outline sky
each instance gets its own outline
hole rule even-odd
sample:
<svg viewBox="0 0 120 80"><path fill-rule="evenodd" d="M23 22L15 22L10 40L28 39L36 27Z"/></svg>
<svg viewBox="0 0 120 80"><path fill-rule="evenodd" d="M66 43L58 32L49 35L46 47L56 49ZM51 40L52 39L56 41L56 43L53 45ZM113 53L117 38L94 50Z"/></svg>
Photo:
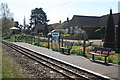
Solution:
<svg viewBox="0 0 120 80"><path fill-rule="evenodd" d="M0 0L0 4L1 2L3 3L7 3L11 13L13 13L13 16L14 20L20 22L18 23L23 25L23 20L25 15L26 23L29 24L30 20L31 10L37 8L43 8L43 10L46 14L47 15L47 19L51 21L48 22L48 24L57 23L61 20L61 22L65 22L63 21L67 20L67 16L70 20L73 16L73 15L77 15L92 16L100 16L104 15L109 14L110 11L108 10L112 9L113 13L118 13L118 3L120 0Z"/></svg>

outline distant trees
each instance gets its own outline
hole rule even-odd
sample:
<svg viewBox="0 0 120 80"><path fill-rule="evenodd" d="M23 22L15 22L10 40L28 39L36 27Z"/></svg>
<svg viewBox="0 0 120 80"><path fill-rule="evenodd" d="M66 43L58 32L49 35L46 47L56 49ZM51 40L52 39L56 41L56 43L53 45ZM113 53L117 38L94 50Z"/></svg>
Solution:
<svg viewBox="0 0 120 80"><path fill-rule="evenodd" d="M115 29L114 22L112 14L112 10L110 10L110 15L108 17L107 26L105 30L105 39L103 47L104 45L104 47L109 48L115 49Z"/></svg>
<svg viewBox="0 0 120 80"><path fill-rule="evenodd" d="M10 13L10 9L8 7L7 3L1 3L0 8L0 15L1 15L0 19L2 23L1 22L2 28L1 26L2 30L2 36L9 36L10 34L10 27L13 27L14 24L12 16L14 14Z"/></svg>

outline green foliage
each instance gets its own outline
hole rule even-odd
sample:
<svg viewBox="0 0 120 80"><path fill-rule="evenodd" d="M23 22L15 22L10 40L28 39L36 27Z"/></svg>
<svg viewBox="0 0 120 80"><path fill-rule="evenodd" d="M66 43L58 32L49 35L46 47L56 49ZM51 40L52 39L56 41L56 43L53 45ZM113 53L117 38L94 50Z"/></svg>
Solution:
<svg viewBox="0 0 120 80"><path fill-rule="evenodd" d="M79 37L79 39L81 39L84 32L85 31L80 28L76 29L78 30L74 29L74 35L72 36Z"/></svg>
<svg viewBox="0 0 120 80"><path fill-rule="evenodd" d="M59 46L58 44L53 44L52 47L52 49L56 51L60 51Z"/></svg>
<svg viewBox="0 0 120 80"><path fill-rule="evenodd" d="M46 37L49 31L48 30L48 26L46 25L44 29L44 34Z"/></svg>
<svg viewBox="0 0 120 80"><path fill-rule="evenodd" d="M12 35L12 30L9 29L12 27L13 27L13 21L9 18L2 18L2 36L10 36L11 33Z"/></svg>
<svg viewBox="0 0 120 80"><path fill-rule="evenodd" d="M117 52L120 53L120 14L117 16L119 17L118 22L117 32L118 32L117 38L117 42L116 46L117 48Z"/></svg>
<svg viewBox="0 0 120 80"><path fill-rule="evenodd" d="M9 10L7 3L1 3L0 8L1 6L0 13L1 11L1 16L2 18L0 20L0 24L1 26L0 27L3 27L1 28L2 30L2 36L10 36L11 32L10 28L13 27L13 22L14 24L12 16Z"/></svg>
<svg viewBox="0 0 120 80"><path fill-rule="evenodd" d="M3 40L10 39L10 36L3 36L2 38Z"/></svg>
<svg viewBox="0 0 120 80"><path fill-rule="evenodd" d="M33 9L31 14L31 18L30 21L31 19L31 24L36 24L34 25L41 24L46 24L48 22L46 13L44 12L42 8L36 8L34 9Z"/></svg>
<svg viewBox="0 0 120 80"><path fill-rule="evenodd" d="M94 32L99 36L101 36L102 40L104 40L105 36L105 27L101 27Z"/></svg>
<svg viewBox="0 0 120 80"><path fill-rule="evenodd" d="M81 55L82 57L82 52L80 50L72 49L71 52L71 54Z"/></svg>
<svg viewBox="0 0 120 80"><path fill-rule="evenodd" d="M41 47L45 47L48 48L48 44L47 39L42 39L38 40L40 41L38 44L37 38L35 39L36 38L31 38L27 36L29 35L22 34L18 34L20 35L15 35L17 36L14 40L14 41L18 42L21 41L29 43L30 44L36 45ZM71 50L71 54L73 54L83 56L83 46L82 42L78 41L80 42L76 42L64 41L64 43L67 43L74 44ZM108 57L108 62L109 62L116 63L114 64L120 63L120 60L117 58L120 57L120 54L118 53L116 53L112 52L115 54L111 54L109 58ZM104 47L102 45L98 45L94 44L90 45L90 43L87 43L86 46L86 55L88 58L92 58L92 55L88 54L87 55L87 50L92 50L94 46L95 47ZM60 51L59 46L60 45L56 44L52 45L50 41L51 46L50 44L50 48L51 48L56 51ZM95 58L96 60L100 60L104 61L104 57L100 56L96 56L95 54ZM10 39L6 39L9 41L13 41L13 39L11 37ZM27 37L26 36L28 37L26 42L25 40L23 40ZM110 58L112 56L115 58ZM67 52L67 50L64 51ZM22 38L24 39L20 39L21 38Z"/></svg>
<svg viewBox="0 0 120 80"><path fill-rule="evenodd" d="M29 77L27 75L23 75L22 72L20 72L18 68L16 67L18 66L14 66L17 64L13 62L9 57L5 51L3 49L2 55L3 59L2 57L2 78L8 78L6 79L11 78L22 78L20 77L25 78ZM1 52L1 48L0 50Z"/></svg>
<svg viewBox="0 0 120 80"><path fill-rule="evenodd" d="M69 37L71 35L69 34L64 34L61 36L65 37Z"/></svg>
<svg viewBox="0 0 120 80"><path fill-rule="evenodd" d="M32 42L33 45L37 45L37 42Z"/></svg>

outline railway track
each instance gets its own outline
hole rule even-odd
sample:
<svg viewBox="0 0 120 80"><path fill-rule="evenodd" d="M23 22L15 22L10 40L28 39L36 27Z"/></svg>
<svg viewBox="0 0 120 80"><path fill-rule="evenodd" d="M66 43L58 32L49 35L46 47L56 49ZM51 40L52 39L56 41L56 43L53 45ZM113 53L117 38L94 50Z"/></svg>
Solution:
<svg viewBox="0 0 120 80"><path fill-rule="evenodd" d="M2 43L13 49L22 54L25 55L30 58L36 61L41 64L42 64L47 67L48 67L54 71L55 71L61 74L66 77L68 78L66 79L75 80L109 80L109 78L98 75L83 69L81 69L72 65L68 64L54 58L47 56L44 55L30 50L14 44L9 42L2 41Z"/></svg>

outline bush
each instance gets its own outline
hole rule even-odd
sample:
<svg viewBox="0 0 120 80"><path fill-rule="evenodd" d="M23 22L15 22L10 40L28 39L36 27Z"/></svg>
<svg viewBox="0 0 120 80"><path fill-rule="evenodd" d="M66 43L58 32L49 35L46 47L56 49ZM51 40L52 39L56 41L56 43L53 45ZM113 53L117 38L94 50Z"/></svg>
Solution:
<svg viewBox="0 0 120 80"><path fill-rule="evenodd" d="M74 49L72 49L71 52L73 54L82 55L82 52L78 50Z"/></svg>
<svg viewBox="0 0 120 80"><path fill-rule="evenodd" d="M64 34L61 36L65 37L69 37L71 35L69 34Z"/></svg>
<svg viewBox="0 0 120 80"><path fill-rule="evenodd" d="M10 39L10 36L3 36L3 38L4 40L9 39Z"/></svg>
<svg viewBox="0 0 120 80"><path fill-rule="evenodd" d="M115 56L109 56L108 58L108 62L113 63L113 62L115 58Z"/></svg>
<svg viewBox="0 0 120 80"><path fill-rule="evenodd" d="M108 57L108 62L112 63L113 61L113 59L109 58Z"/></svg>
<svg viewBox="0 0 120 80"><path fill-rule="evenodd" d="M96 58L99 60L103 60L104 59L100 56Z"/></svg>
<svg viewBox="0 0 120 80"><path fill-rule="evenodd" d="M32 42L33 45L37 45L37 42Z"/></svg>

